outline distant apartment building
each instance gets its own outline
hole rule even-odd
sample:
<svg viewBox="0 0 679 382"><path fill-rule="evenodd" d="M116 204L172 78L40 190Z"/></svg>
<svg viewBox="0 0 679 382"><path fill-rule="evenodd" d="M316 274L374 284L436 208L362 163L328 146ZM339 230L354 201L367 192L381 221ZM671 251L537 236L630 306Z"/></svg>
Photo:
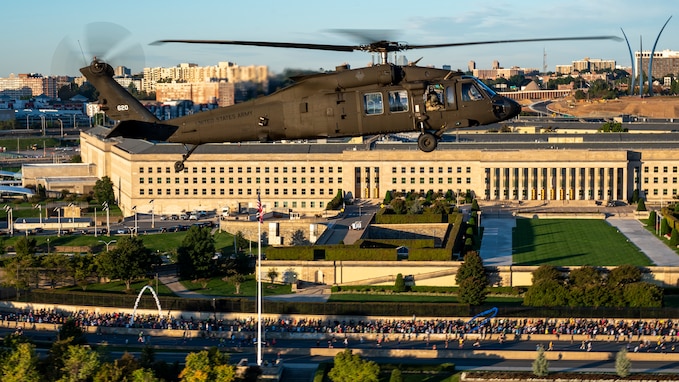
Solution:
<svg viewBox="0 0 679 382"><path fill-rule="evenodd" d="M572 73L573 73L573 65L556 65L555 72L556 74L561 75L568 75Z"/></svg>
<svg viewBox="0 0 679 382"><path fill-rule="evenodd" d="M216 102L221 106L229 106L244 96L253 89L260 89L267 93L269 73L267 66L239 66L231 62L220 62L214 66L201 66L191 63L183 63L175 67L167 68L144 68L144 77L140 89L149 92L156 92L156 99L161 102L170 99L189 99L196 103Z"/></svg>
<svg viewBox="0 0 679 382"><path fill-rule="evenodd" d="M668 49L661 51L655 51L653 57L652 73L655 78L659 78L670 75L679 75L679 51L674 51ZM648 73L648 68L650 56L650 51L641 51L643 52L636 51L634 54L635 60L641 67L644 73ZM637 73L639 69L637 66Z"/></svg>
<svg viewBox="0 0 679 382"><path fill-rule="evenodd" d="M594 59L587 57L581 60L577 60L572 62L572 66L574 71L583 72L594 72L604 70L614 70L616 66L615 60Z"/></svg>
<svg viewBox="0 0 679 382"><path fill-rule="evenodd" d="M22 74L16 75L12 74L6 78L0 78L0 95L5 95L17 99L42 95L52 98L56 98L57 94L57 77L44 77L39 74Z"/></svg>
<svg viewBox="0 0 679 382"><path fill-rule="evenodd" d="M514 76L524 74L524 70L518 67L514 67L507 69L503 68L493 69L473 69L473 75L478 78L483 80L485 79L490 80L494 80L500 78L504 78L508 79Z"/></svg>

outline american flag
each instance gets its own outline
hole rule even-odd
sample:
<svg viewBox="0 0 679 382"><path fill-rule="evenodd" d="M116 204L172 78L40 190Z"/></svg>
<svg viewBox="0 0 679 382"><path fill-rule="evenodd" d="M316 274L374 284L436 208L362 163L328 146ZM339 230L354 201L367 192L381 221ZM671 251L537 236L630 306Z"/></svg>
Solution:
<svg viewBox="0 0 679 382"><path fill-rule="evenodd" d="M259 223L263 223L263 210L260 195L261 194L257 193L257 215L259 222Z"/></svg>

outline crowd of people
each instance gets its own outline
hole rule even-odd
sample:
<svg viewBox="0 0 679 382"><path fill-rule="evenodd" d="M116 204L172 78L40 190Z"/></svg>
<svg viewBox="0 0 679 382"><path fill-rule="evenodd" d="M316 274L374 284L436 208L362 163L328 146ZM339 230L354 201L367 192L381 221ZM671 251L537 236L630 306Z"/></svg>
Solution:
<svg viewBox="0 0 679 382"><path fill-rule="evenodd" d="M662 337L673 343L678 337L679 320L609 319L594 319L578 318L564 319L497 318L475 321L459 318L424 319L413 317L412 318L354 319L341 320L333 318L263 318L264 331L271 333L320 333L340 336L347 333L364 334L378 334L411 340L437 334L445 334L447 338L459 338L472 333L477 333L481 339L497 339L501 341L508 335L527 338L532 335L539 334L555 335L555 340L565 340L572 339L574 335L585 335L588 340L596 340L604 336L606 340L625 341L639 340L644 336ZM190 331L245 333L251 334L257 331L257 321L255 317L224 319L217 318L201 319L181 316L135 315L123 312L113 313L103 313L92 311L79 311L73 312L43 309L14 312L0 312L0 325L6 327L18 327L40 323L60 325L72 319L78 327L121 327L145 329L170 329Z"/></svg>

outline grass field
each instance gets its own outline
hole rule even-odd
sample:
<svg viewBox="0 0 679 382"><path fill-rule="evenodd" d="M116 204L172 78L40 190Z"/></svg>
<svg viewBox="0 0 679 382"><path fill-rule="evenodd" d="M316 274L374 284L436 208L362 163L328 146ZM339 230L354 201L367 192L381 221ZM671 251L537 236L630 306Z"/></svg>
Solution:
<svg viewBox="0 0 679 382"><path fill-rule="evenodd" d="M50 239L50 246L52 249L56 246L91 246L104 245L100 241L110 242L112 240L118 240L126 235L99 236L89 235L64 235L60 237L54 236L29 236L35 239L38 246L46 246L47 237ZM139 236L142 240L147 248L153 251L157 251L161 253L170 252L177 249L188 232L186 231L171 233L143 235ZM213 235L215 242L215 250L227 255L233 253L233 235L223 232L218 232ZM21 236L10 237L4 239L3 245L8 246L13 246L15 241Z"/></svg>
<svg viewBox="0 0 679 382"><path fill-rule="evenodd" d="M623 235L603 220L595 219L517 219L513 235L513 257L514 265L533 265L576 266L582 265L603 266L616 266L624 264L629 264L637 266L647 266L652 265L651 261L633 244Z"/></svg>

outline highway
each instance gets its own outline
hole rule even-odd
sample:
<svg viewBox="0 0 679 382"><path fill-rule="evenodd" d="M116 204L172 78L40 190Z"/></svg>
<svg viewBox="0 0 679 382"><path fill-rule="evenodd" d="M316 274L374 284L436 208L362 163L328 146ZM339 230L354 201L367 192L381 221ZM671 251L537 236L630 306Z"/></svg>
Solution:
<svg viewBox="0 0 679 382"><path fill-rule="evenodd" d="M461 348L457 340L449 340L447 349L445 340L429 341L425 335L408 339L391 335L392 341L378 343L365 339L361 341L356 333L345 345L343 334L335 334L335 340L331 334L318 334L316 339L304 339L298 338L269 340L269 346L263 347L263 359L272 364L279 357L286 365L314 364L332 359L332 354L345 348L362 352L364 357L382 363L427 364L448 362L455 363L457 370L530 370L537 346L550 347L549 341L521 340L509 339L501 343L496 335L491 339L481 341L479 346L475 346L472 339L465 341ZM156 349L156 358L171 363L176 361L182 363L188 353L216 346L230 352L232 363L246 358L252 363L256 358L256 348L245 333L236 334L232 341L228 336L222 341L217 336L226 333L218 333L212 338L172 336L148 336L143 329L134 329L125 334L107 333L86 335L88 343L94 346L108 346L113 357L119 357L125 351L138 355L142 348L147 345ZM582 343L562 336L559 340L552 341L552 350L547 350L547 355L556 359L550 361L550 371L596 370L613 372L615 368L615 354L628 342L616 342L604 336L593 342L591 350L581 349ZM635 338L630 345L630 358L640 355L661 356L663 352L674 361L663 360L647 361L632 360L633 372L664 372L679 373L679 341L676 350L672 350L674 343L668 343L664 350L656 349L655 342L635 353L634 349L639 343ZM47 346L56 339L56 331L23 330L23 335L38 343ZM517 352L512 354L521 359L508 359L495 355L496 351ZM15 331L13 327L1 327L0 333L3 337ZM569 353L579 353L581 360L570 360ZM290 336L289 333L273 333L269 336ZM139 343L140 331L147 342ZM412 350L421 350L416 357L412 355Z"/></svg>

